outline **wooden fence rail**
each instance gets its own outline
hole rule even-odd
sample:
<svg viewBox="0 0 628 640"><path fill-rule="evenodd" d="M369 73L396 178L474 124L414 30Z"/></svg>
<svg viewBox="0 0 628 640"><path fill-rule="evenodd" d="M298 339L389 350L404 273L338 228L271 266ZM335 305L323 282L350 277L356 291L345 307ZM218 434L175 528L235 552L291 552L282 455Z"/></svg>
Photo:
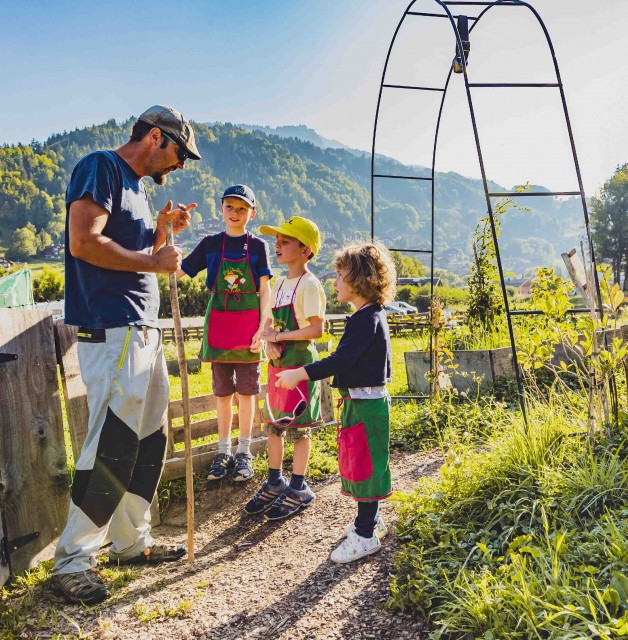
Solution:
<svg viewBox="0 0 628 640"><path fill-rule="evenodd" d="M67 413L74 459L78 459L83 442L86 436L88 412L85 387L80 376L76 335L77 328L57 321L55 331L62 384L66 401ZM177 452L174 445L183 441L183 427L176 424L176 420L182 417L182 400L170 400L168 412L168 434L167 457L163 475L163 479L173 479L185 476L183 450ZM217 404L215 395L209 394L190 398L190 415L192 422L192 440L218 433L216 418L201 415L216 411ZM192 447L194 470L199 472L208 467L217 450L217 441ZM261 428L261 404L266 394L266 385L263 385L257 400L258 411L254 425L252 449L255 454L266 448L266 437ZM331 390L328 379L322 382L321 407L323 419L327 424L334 420ZM238 423L237 409L233 419L233 427L237 429ZM187 327L188 331L202 331L202 327ZM164 328L164 332L170 329Z"/></svg>
<svg viewBox="0 0 628 640"><path fill-rule="evenodd" d="M429 312L403 315L399 315L388 314L387 319L391 334L396 335L403 333L415 332L429 327ZM325 328L327 332L332 335L336 335L344 333L346 322L348 316L341 316L337 317L328 317L325 321Z"/></svg>

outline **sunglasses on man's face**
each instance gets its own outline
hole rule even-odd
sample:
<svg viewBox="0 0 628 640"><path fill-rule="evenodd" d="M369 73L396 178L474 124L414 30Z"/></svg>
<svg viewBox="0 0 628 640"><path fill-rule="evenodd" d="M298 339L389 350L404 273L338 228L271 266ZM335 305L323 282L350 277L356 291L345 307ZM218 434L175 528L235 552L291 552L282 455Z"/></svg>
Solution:
<svg viewBox="0 0 628 640"><path fill-rule="evenodd" d="M167 134L161 130L162 135L168 140L177 146L177 152L178 160L183 163L190 157L188 152L185 150L181 144L177 142L171 137Z"/></svg>
<svg viewBox="0 0 628 640"><path fill-rule="evenodd" d="M301 397L301 399L295 407L291 415L288 415L275 419L271 411L268 393L266 396L266 405L271 421L275 426L284 427L288 426L291 424L304 413L307 407L307 401L303 393L299 387L295 387Z"/></svg>

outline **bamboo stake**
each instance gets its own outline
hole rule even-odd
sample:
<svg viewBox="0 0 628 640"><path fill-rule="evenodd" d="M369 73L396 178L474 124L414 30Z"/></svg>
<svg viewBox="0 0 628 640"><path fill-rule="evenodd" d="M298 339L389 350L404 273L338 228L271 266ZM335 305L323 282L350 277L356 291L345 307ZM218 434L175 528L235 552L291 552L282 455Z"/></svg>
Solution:
<svg viewBox="0 0 628 640"><path fill-rule="evenodd" d="M170 296L175 338L181 382L182 394L182 403L184 423L184 435L186 482L187 512L187 536L188 564L194 564L194 500L193 471L191 447L191 433L187 366L177 288L177 281L175 273L169 273L169 280ZM167 245L173 246L173 232L172 223L167 223Z"/></svg>

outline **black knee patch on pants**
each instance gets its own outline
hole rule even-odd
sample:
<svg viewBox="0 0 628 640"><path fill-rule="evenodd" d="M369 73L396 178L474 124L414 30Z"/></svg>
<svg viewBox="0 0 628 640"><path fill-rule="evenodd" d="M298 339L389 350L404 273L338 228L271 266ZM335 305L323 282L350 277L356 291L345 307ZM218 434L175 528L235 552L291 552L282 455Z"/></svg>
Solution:
<svg viewBox="0 0 628 640"><path fill-rule="evenodd" d="M139 442L137 435L109 408L100 435L93 470L77 470L72 489L72 501L99 527L106 526L129 486L138 454Z"/></svg>
<svg viewBox="0 0 628 640"><path fill-rule="evenodd" d="M140 440L137 459L131 480L128 491L140 496L150 503L152 501L161 474L166 446L167 439L164 426L160 430Z"/></svg>

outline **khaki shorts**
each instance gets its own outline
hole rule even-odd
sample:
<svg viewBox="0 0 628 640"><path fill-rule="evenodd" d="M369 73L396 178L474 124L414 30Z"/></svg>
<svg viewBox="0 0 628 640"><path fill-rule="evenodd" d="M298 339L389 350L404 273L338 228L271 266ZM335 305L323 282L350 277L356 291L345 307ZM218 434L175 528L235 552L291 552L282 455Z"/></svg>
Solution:
<svg viewBox="0 0 628 640"><path fill-rule="evenodd" d="M303 439L311 439L312 435L312 427L278 427L271 423L264 423L263 429L269 433L284 438L286 442L293 443Z"/></svg>

